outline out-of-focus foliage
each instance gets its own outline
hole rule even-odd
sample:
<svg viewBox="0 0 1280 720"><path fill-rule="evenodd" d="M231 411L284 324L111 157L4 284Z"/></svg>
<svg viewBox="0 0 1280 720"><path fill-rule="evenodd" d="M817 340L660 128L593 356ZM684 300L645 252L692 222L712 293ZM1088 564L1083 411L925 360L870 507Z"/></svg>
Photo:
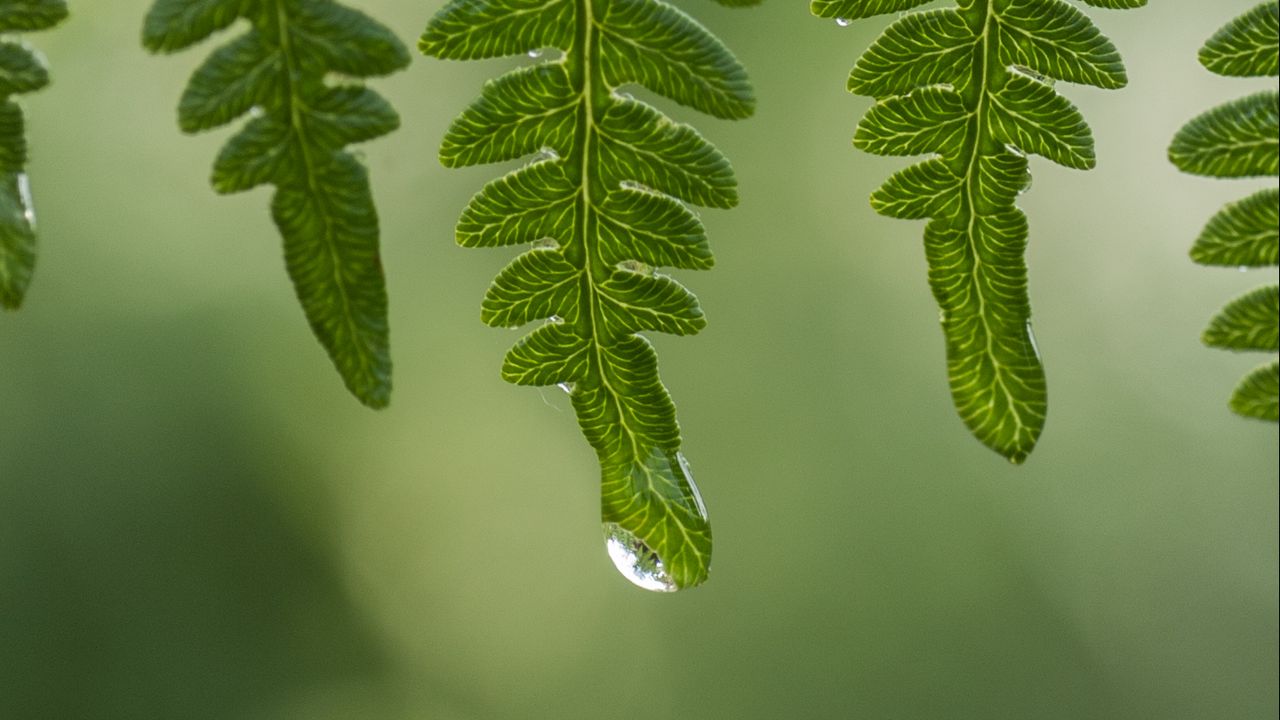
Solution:
<svg viewBox="0 0 1280 720"><path fill-rule="evenodd" d="M42 58L37 52L21 43L6 39L0 41L0 308L14 309L20 306L30 283L36 260L35 217L25 167L28 157L24 114L12 97L44 88L49 82L48 70ZM64 20L69 15L65 0L0 0L0 34L45 30Z"/></svg>

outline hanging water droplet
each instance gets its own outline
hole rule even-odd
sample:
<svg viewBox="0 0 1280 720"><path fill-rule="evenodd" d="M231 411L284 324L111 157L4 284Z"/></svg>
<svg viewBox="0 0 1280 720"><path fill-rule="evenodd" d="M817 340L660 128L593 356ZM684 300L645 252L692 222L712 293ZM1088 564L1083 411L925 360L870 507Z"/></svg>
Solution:
<svg viewBox="0 0 1280 720"><path fill-rule="evenodd" d="M567 394L572 395L574 388L574 384L567 382L562 382L557 384L558 388Z"/></svg>
<svg viewBox="0 0 1280 720"><path fill-rule="evenodd" d="M633 534L615 523L605 523L603 527L608 555L620 573L628 580L642 589L659 592L672 592L678 590L678 586L671 580L657 554L646 544Z"/></svg>
<svg viewBox="0 0 1280 720"><path fill-rule="evenodd" d="M560 155L554 149L547 146L542 146L532 159L534 163L546 161L554 161L560 159Z"/></svg>
<svg viewBox="0 0 1280 720"><path fill-rule="evenodd" d="M840 27L847 27L852 24L852 20L848 18L839 17L835 19L836 24Z"/></svg>
<svg viewBox="0 0 1280 720"><path fill-rule="evenodd" d="M1033 182L1033 176L1029 169L1027 170L1022 185L1018 191L1019 195L1026 193L1031 189Z"/></svg>
<svg viewBox="0 0 1280 720"><path fill-rule="evenodd" d="M618 267L625 271L646 275L653 275L653 268L645 263L633 260L627 260L618 263Z"/></svg>
<svg viewBox="0 0 1280 720"><path fill-rule="evenodd" d="M682 452L677 451L676 456L679 467L683 474L688 485L689 494L694 501L698 514L703 520L707 519L708 515L699 490L695 482L691 468L686 458Z"/></svg>
<svg viewBox="0 0 1280 720"><path fill-rule="evenodd" d="M27 173L18 173L16 178L17 186L23 217L29 227L33 230L35 230L36 220L29 179Z"/></svg>
<svg viewBox="0 0 1280 720"><path fill-rule="evenodd" d="M531 248L536 249L559 249L559 243L556 239L549 237L545 237L534 241L531 244Z"/></svg>

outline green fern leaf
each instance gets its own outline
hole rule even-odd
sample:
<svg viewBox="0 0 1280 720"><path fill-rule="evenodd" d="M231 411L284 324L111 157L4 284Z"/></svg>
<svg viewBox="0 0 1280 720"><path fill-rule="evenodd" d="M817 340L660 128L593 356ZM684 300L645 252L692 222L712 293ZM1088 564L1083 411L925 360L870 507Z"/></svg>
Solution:
<svg viewBox="0 0 1280 720"><path fill-rule="evenodd" d="M277 187L270 209L284 241L286 266L310 326L330 356L349 390L363 403L376 409L389 403L391 376L385 283L379 255L378 221L365 168L345 148L386 134L398 128L399 116L382 97L356 82L328 83L327 77L364 78L387 75L408 65L408 49L386 28L360 12L327 0L157 0L148 14L143 29L143 45L153 52L173 52L192 46L243 17L252 27L213 53L193 75L178 105L179 126L189 134L220 127L248 113L252 117L224 148L215 162L211 182L219 193L242 192L267 183Z"/></svg>
<svg viewBox="0 0 1280 720"><path fill-rule="evenodd" d="M673 590L697 585L708 577L712 543L709 522L683 455L674 405L658 376L656 353L640 331L693 335L706 325L702 310L692 293L657 268L706 269L714 263L702 224L685 203L722 209L738 202L734 173L725 157L691 127L672 121L650 106L618 92L632 83L711 115L731 119L749 117L755 105L744 69L720 41L682 11L656 0L452 0L430 21L418 45L426 55L457 60L519 55L557 47L564 55L515 70L485 84L481 96L453 122L440 148L441 163L452 168L535 156L532 162L484 187L470 202L457 224L456 241L464 247L532 246L502 270L482 302L481 320L495 327L514 327L543 322L510 350L501 369L504 380L521 385L558 385L569 391L583 433L597 453L602 472L602 514L610 557L633 582L650 589Z"/></svg>
<svg viewBox="0 0 1280 720"><path fill-rule="evenodd" d="M1207 346L1236 350L1280 350L1280 286L1272 285L1257 289L1232 301L1213 319L1203 335L1203 341Z"/></svg>
<svg viewBox="0 0 1280 720"><path fill-rule="evenodd" d="M1186 173L1221 178L1280 176L1280 92L1267 90L1226 103L1197 116L1178 131L1169 148L1169 160ZM1246 268L1280 264L1280 188L1268 188L1227 206L1210 220L1191 249L1192 259L1199 264ZM1280 2L1272 1L1258 6L1227 23L1199 50L1200 63L1216 74L1235 77L1280 76L1278 29L1280 25ZM1201 336L1207 346L1235 350L1280 351L1280 287L1270 284L1234 300L1221 310ZM1234 412L1244 416L1276 421L1280 394L1275 361L1253 371L1239 383L1228 404Z"/></svg>
<svg viewBox="0 0 1280 720"><path fill-rule="evenodd" d="M1280 10L1275 3L1263 3L1227 24L1202 47L1199 54L1200 62L1210 71L1223 76L1248 77L1276 76L1280 71Z"/></svg>
<svg viewBox="0 0 1280 720"><path fill-rule="evenodd" d="M49 83L49 74L42 57L23 43L6 40L0 42L0 308L15 309L21 305L34 271L36 256L35 220L25 168L27 157L24 115L12 96L40 90ZM64 0L0 0L0 33L47 30L66 18L69 12Z"/></svg>
<svg viewBox="0 0 1280 720"><path fill-rule="evenodd" d="M1120 55L1085 14L1063 0L960 0L956 7L902 14L860 58L849 76L848 90L878 100L858 125L853 145L874 155L933 156L894 175L870 197L872 208L889 217L930 220L924 233L931 288L941 310L952 396L959 414L978 439L1013 462L1024 462L1042 433L1047 407L1045 376L1031 329L1024 251L1028 235L1027 219L1014 203L1029 181L1027 154L1036 154L1069 168L1090 169L1096 162L1091 131L1076 108L1052 88L1053 79L1111 89L1127 83ZM812 0L812 13L841 21L906 11L925 3L921 0ZM1089 0L1088 5L1118 8L1143 6L1145 0Z"/></svg>
<svg viewBox="0 0 1280 720"><path fill-rule="evenodd" d="M1259 267L1279 264L1280 255L1280 189L1274 188L1260 191L1242 200L1227 205L1209 221L1191 250L1191 258L1198 264L1231 267Z"/></svg>
<svg viewBox="0 0 1280 720"><path fill-rule="evenodd" d="M1276 421L1280 420L1280 361L1272 361L1254 370L1243 378L1233 393L1230 402L1230 408L1239 415L1265 420Z"/></svg>

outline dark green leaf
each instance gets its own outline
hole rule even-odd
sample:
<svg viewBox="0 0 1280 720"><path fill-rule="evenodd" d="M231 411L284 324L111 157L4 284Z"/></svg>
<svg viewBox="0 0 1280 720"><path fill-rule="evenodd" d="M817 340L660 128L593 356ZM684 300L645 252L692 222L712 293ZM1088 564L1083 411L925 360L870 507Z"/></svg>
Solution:
<svg viewBox="0 0 1280 720"><path fill-rule="evenodd" d="M901 14L858 60L848 79L849 91L878 99L856 128L854 146L877 155L934 156L893 174L871 197L871 206L882 215L908 219L927 219L925 246L931 288L941 310L951 391L958 413L979 440L1017 464L1032 451L1044 426L1047 407L1046 380L1032 332L1024 252L1028 235L1027 220L1014 202L1030 181L1026 154L1038 154L1068 168L1089 169L1096 164L1092 134L1078 110L1052 87L1055 79L1117 89L1127 81L1117 50L1085 14L1062 0L958 0L956 7L905 13L924 2L916 0L814 0L810 8L815 15L842 21L891 13ZM1092 3L1112 7L1135 7L1143 2Z"/></svg>
<svg viewBox="0 0 1280 720"><path fill-rule="evenodd" d="M408 52L389 30L364 14L328 0L156 0L142 30L144 44L155 53L185 48L244 17L253 27L213 53L194 74L178 107L182 130L194 132L221 126L251 112L254 116L224 147L215 162L211 182L219 193L241 192L266 183L277 186L271 212L284 240L286 265L309 324L352 393L366 405L383 408L389 401L391 373L385 283L378 248L378 220L365 170L345 148L349 145L378 137L397 129L400 120L390 105L373 91L356 84L327 85L326 78L336 75L354 78L384 75L408 64Z"/></svg>
<svg viewBox="0 0 1280 720"><path fill-rule="evenodd" d="M24 117L21 108L11 100L12 96L42 89L49 83L49 74L40 55L19 42L0 42L0 308L15 309L21 305L33 275L37 251L34 211L30 195L29 181L25 171L27 152ZM0 0L0 32L36 31L52 27L67 17L67 6L63 0Z"/></svg>

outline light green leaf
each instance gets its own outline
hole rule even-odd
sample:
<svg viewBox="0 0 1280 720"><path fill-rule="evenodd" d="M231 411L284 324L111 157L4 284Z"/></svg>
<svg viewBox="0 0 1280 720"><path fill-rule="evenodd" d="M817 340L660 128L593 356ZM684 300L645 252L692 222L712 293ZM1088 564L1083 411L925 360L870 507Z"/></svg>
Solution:
<svg viewBox="0 0 1280 720"><path fill-rule="evenodd" d="M1280 286L1272 285L1256 289L1232 301L1213 319L1203 335L1202 340L1207 346L1235 350L1280 350Z"/></svg>
<svg viewBox="0 0 1280 720"><path fill-rule="evenodd" d="M5 41L0 43L0 308L17 309L21 305L34 273L37 250L35 219L25 167L27 162L27 144L25 136L25 120L21 109L11 98L16 95L38 91L49 84L49 74L41 56L21 43ZM65 19L68 13L65 0L0 0L0 32L36 31L50 28Z"/></svg>
<svg viewBox="0 0 1280 720"><path fill-rule="evenodd" d="M1241 77L1274 76L1280 71L1280 2L1271 1L1261 4L1231 21L1206 42L1199 52L1200 62L1211 71L1220 75Z"/></svg>
<svg viewBox="0 0 1280 720"><path fill-rule="evenodd" d="M1177 133L1168 151L1170 161L1181 170L1192 174L1223 178L1233 178L1275 175L1280 168L1280 92L1264 91L1219 106L1193 119Z"/></svg>
<svg viewBox="0 0 1280 720"><path fill-rule="evenodd" d="M1024 252L1028 236L1027 218L1015 206L1016 197L1030 184L1027 154L1038 154L1068 168L1089 169L1096 164L1092 134L1078 110L1052 87L1055 79L1115 89L1126 83L1123 65L1115 48L1084 13L1062 0L959 0L955 7L903 13L923 3L915 0L814 0L810 9L817 16L844 20L903 12L858 60L848 79L849 91L878 99L857 126L853 145L865 151L883 155L933 156L893 174L871 197L871 206L882 215L907 219L927 219L925 246L931 289L940 307L952 398L961 418L979 440L1016 464L1026 459L1043 430L1047 408L1047 387L1032 329ZM1136 7L1143 1L1104 3L1111 7Z"/></svg>
<svg viewBox="0 0 1280 720"><path fill-rule="evenodd" d="M0 32L28 32L48 29L60 23L68 17L68 7L65 0L1 0L0 5Z"/></svg>
<svg viewBox="0 0 1280 720"><path fill-rule="evenodd" d="M441 163L451 167L506 161L536 154L529 164L487 184L469 203L457 225L457 243L471 248L532 244L500 273L482 302L482 320L493 326L514 326L544 321L506 353L501 377L518 385L558 385L570 392L581 429L598 456L602 473L602 518L609 555L630 580L651 590L676 590L704 582L711 560L711 528L684 457L674 406L658 375L656 352L638 332L697 333L706 323L697 299L679 282L658 272L658 268L706 269L714 263L701 221L685 203L722 209L738 202L735 176L726 158L691 126L672 121L650 105L621 94L618 89L633 84L713 116L732 119L750 116L755 104L744 69L718 39L679 9L657 0L452 0L431 20L418 45L425 54L448 59L486 58L556 47L565 54L512 71L484 86L480 96L452 124L440 148ZM747 5L753 0L726 0L726 5Z"/></svg>
<svg viewBox="0 0 1280 720"><path fill-rule="evenodd" d="M244 17L253 27L210 55L192 77L179 104L179 125L188 133L223 126L250 112L255 116L226 143L214 165L211 182L217 192L234 193L270 183L276 187L271 213L284 241L286 266L311 329L329 354L349 390L364 404L378 409L389 402L391 376L385 283L378 248L378 221L365 168L344 148L396 130L400 120L390 105L373 91L354 82L326 83L329 77L360 78L384 75L408 65L408 51L388 29L357 11L328 0L156 0L143 27L143 44L152 52L170 52L188 47Z"/></svg>
<svg viewBox="0 0 1280 720"><path fill-rule="evenodd" d="M1273 361L1256 369L1244 377L1234 391L1230 401L1230 406L1233 411L1240 415L1274 422L1280 420L1280 362Z"/></svg>

